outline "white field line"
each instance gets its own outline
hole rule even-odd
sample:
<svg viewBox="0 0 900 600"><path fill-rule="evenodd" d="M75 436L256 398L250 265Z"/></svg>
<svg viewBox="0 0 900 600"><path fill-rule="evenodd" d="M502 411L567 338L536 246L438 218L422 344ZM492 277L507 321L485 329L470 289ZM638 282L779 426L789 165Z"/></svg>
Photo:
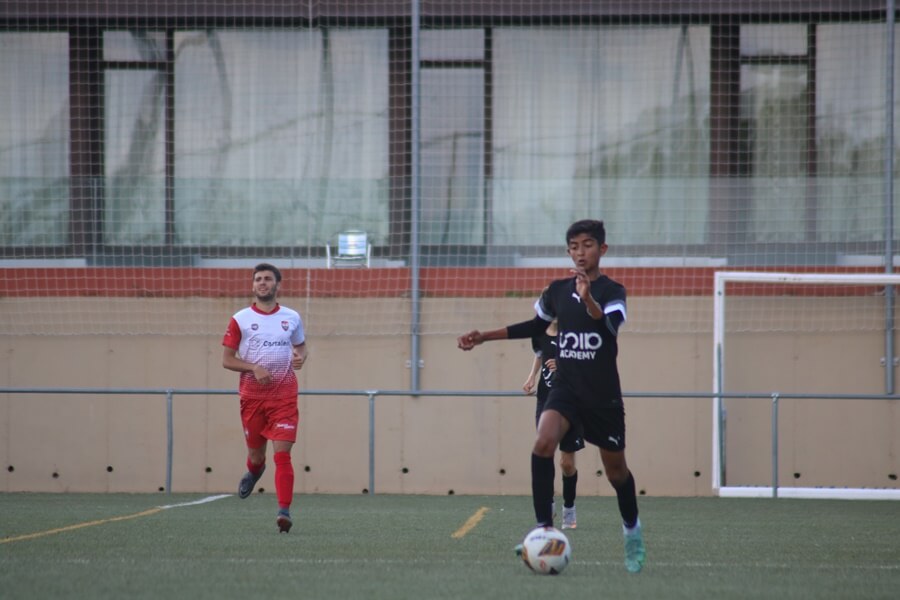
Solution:
<svg viewBox="0 0 900 600"><path fill-rule="evenodd" d="M233 494L222 494L220 495L211 496L198 500L194 501L168 505L159 506L159 508L163 510L168 509L181 507L198 505L207 503L226 498L231 496Z"/></svg>

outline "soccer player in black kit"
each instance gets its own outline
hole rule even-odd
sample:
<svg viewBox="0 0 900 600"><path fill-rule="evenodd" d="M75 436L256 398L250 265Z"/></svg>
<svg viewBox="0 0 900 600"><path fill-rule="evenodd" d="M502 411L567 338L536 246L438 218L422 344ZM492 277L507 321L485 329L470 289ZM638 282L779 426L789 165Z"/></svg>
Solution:
<svg viewBox="0 0 900 600"><path fill-rule="evenodd" d="M605 242L605 228L602 221L582 220L572 224L566 232L567 251L574 264L573 277L553 281L543 292L535 304L536 317L531 320L484 332L474 330L458 338L458 348L468 351L485 341L530 338L543 333L554 318L558 321L557 345L558 349L556 376L539 421L531 459L533 505L538 525L553 526L552 508L555 471L553 459L556 448L571 427L582 427L584 440L598 447L607 476L616 493L623 524L626 570L639 573L645 560L645 551L638 512L635 481L626 463L624 408L617 365L617 337L619 328L626 318L626 295L624 287L601 273L599 263L608 248Z"/></svg>

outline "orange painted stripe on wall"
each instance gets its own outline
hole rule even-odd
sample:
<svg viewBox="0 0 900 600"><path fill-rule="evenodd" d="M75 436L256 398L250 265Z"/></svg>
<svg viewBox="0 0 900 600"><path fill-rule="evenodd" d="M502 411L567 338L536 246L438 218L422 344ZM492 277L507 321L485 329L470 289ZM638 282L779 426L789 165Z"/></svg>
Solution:
<svg viewBox="0 0 900 600"><path fill-rule="evenodd" d="M251 294L251 274L250 269L173 267L27 267L23 268L0 268L0 297L139 297L162 298L200 297L245 297ZM423 297L493 297L537 295L551 280L570 276L567 268L439 267L421 269L420 288ZM289 296L333 297L408 297L412 286L409 268L299 269L283 269L282 295ZM712 294L714 273L718 269L710 267L616 267L603 270L606 274L626 286L629 296L708 296ZM870 287L825 285L797 287L788 285L734 284L731 293L742 295L858 295L873 293ZM882 273L878 267L837 268L832 267L775 267L749 270L784 271L800 273Z"/></svg>

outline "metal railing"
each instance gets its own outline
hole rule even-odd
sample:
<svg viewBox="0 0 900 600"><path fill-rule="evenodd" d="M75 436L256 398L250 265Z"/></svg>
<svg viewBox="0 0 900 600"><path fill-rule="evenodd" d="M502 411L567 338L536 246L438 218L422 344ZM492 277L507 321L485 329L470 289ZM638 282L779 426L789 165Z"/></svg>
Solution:
<svg viewBox="0 0 900 600"><path fill-rule="evenodd" d="M623 394L625 398L692 399L765 399L771 401L771 441L772 479L771 494L773 498L778 498L778 411L780 401L786 399L851 400L900 400L900 395L874 394L819 394L777 393L649 392L633 392ZM163 395L166 400L166 427L167 431L165 492L171 494L174 433L174 396L179 395L218 395L237 396L235 389L124 388L84 388L0 387L0 394L89 395ZM425 397L522 397L522 391L471 391L437 390L418 391L406 390L302 390L299 396L358 396L368 398L368 464L369 494L375 494L375 401L378 396ZM724 445L724 441L720 438L719 444ZM715 453L722 448L714 448Z"/></svg>

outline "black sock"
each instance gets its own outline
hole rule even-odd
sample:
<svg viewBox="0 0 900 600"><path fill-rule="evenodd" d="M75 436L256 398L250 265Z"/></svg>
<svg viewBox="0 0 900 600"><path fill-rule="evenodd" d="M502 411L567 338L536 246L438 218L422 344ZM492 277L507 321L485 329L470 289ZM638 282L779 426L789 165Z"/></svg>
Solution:
<svg viewBox="0 0 900 600"><path fill-rule="evenodd" d="M533 503L537 524L552 526L553 522L552 510L553 494L553 487L555 476L555 468L552 456L546 458L532 454L531 461Z"/></svg>
<svg viewBox="0 0 900 600"><path fill-rule="evenodd" d="M578 473L577 471L570 476L563 474L562 478L564 507L569 508L574 507L576 496L576 489L578 477Z"/></svg>
<svg viewBox="0 0 900 600"><path fill-rule="evenodd" d="M636 525L638 518L638 511L635 481L630 471L628 477L620 486L613 485L617 495L618 504L621 516L626 527L630 528Z"/></svg>

